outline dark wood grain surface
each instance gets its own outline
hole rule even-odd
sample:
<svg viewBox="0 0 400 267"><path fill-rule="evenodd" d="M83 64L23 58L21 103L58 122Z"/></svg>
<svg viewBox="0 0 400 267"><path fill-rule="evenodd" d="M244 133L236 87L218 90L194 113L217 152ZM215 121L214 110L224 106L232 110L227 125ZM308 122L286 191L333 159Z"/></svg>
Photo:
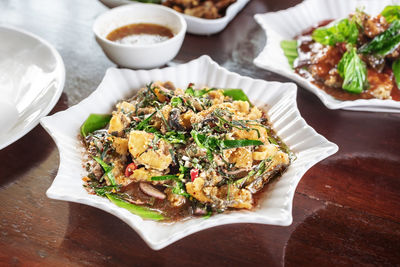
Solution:
<svg viewBox="0 0 400 267"><path fill-rule="evenodd" d="M328 139L339 145L339 152L316 165L305 174L298 187L294 198L293 215L293 224L287 227L247 224L238 224L217 227L194 234L175 243L160 251L152 251L130 227L116 217L97 209L83 205L47 199L45 195L57 172L59 161L58 150L49 135L39 126L15 143L0 151L0 265L31 266L123 265L158 266L242 266L354 265L400 265L400 114L358 112L328 110L316 96L299 87L297 100L300 112L309 124ZM0 0L0 23L16 26L37 34L52 43L63 57L67 73L64 91L52 113L63 110L77 103L90 94L100 82L107 68L114 65L104 55L94 39L91 29L94 19L108 9L96 0ZM182 63L206 53L221 65L240 74L268 80L289 81L281 76L259 69L253 65L252 61L265 45L265 35L253 18L253 14L285 9L299 2L290 0L252 0L222 33L210 37L187 35L181 50L174 62Z"/></svg>

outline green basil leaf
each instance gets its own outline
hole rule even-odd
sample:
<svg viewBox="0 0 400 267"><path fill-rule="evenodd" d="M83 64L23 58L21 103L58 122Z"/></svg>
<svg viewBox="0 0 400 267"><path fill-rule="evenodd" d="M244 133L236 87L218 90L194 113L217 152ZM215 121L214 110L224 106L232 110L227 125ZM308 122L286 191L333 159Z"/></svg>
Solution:
<svg viewBox="0 0 400 267"><path fill-rule="evenodd" d="M298 45L298 41L296 40L282 40L280 44L281 47L284 53L284 54L288 60L290 66L293 68L293 64L295 60L298 56L298 52L297 49Z"/></svg>
<svg viewBox="0 0 400 267"><path fill-rule="evenodd" d="M80 132L83 137L86 137L88 134L105 127L109 122L112 116L113 115L107 114L90 114L83 124L82 125L80 129Z"/></svg>
<svg viewBox="0 0 400 267"><path fill-rule="evenodd" d="M223 89L224 92L222 93L226 96L228 96L232 98L233 100L238 101L246 101L250 103L250 102L247 96L242 89L231 89L227 88L229 89Z"/></svg>
<svg viewBox="0 0 400 267"><path fill-rule="evenodd" d="M358 52L364 54L375 54L385 56L390 53L400 45L400 20L395 20L390 26L387 30L378 35L372 40L368 43L362 46L358 50Z"/></svg>
<svg viewBox="0 0 400 267"><path fill-rule="evenodd" d="M165 218L160 212L150 209L146 207L135 205L126 201L122 199L118 196L114 194L106 193L107 198L113 203L117 206L123 208L127 210L133 214L137 215L145 219L149 219L157 221L166 219Z"/></svg>
<svg viewBox="0 0 400 267"><path fill-rule="evenodd" d="M333 46L337 43L346 42L344 43L356 44L359 32L358 28L356 23L348 19L344 19L330 27L324 27L318 28L312 32L312 36L313 40L322 44L327 45Z"/></svg>
<svg viewBox="0 0 400 267"><path fill-rule="evenodd" d="M344 54L342 58L338 64L338 71L340 75L344 80L342 87L344 90L353 93L361 93L367 85L367 71L365 63L361 60L357 53L356 48L352 47L351 49Z"/></svg>
<svg viewBox="0 0 400 267"><path fill-rule="evenodd" d="M257 146L265 144L261 141L257 140L239 139L240 140L223 140L222 143L222 149L226 149L243 147L250 146Z"/></svg>
<svg viewBox="0 0 400 267"><path fill-rule="evenodd" d="M381 11L381 15L385 17L386 21L389 23L391 23L396 20L400 20L400 6L398 5L394 5L392 6L386 6L382 12Z"/></svg>
<svg viewBox="0 0 400 267"><path fill-rule="evenodd" d="M395 79L396 83L398 88L400 88L400 59L399 59L395 61L394 61L392 65L392 69Z"/></svg>

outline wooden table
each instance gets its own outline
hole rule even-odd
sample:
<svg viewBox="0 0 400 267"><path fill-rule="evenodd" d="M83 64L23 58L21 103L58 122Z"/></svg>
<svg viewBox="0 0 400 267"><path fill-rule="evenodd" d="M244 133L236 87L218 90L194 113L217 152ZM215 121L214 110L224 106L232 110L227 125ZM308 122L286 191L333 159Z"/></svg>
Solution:
<svg viewBox="0 0 400 267"><path fill-rule="evenodd" d="M305 174L298 187L294 199L293 224L287 227L247 224L220 226L191 235L160 251L152 251L130 227L116 217L97 209L83 205L47 199L45 195L57 172L59 161L58 150L49 135L39 126L15 143L0 151L0 265L50 265L54 266L75 265L115 265L168 266L183 265L188 266L247 265L261 266L300 265L399 265L400 259L400 114L375 113L328 110L317 97L300 87L297 99L301 114L315 130L340 146L339 152L316 165ZM104 55L94 39L91 29L94 19L108 9L96 0L24 0L0 0L0 22L23 28L39 35L54 45L63 57L67 72L64 92L52 113L63 110L87 97L99 84L107 68L113 65ZM210 37L187 35L182 48L175 61L179 63L207 54L224 67L240 74L267 80L288 81L278 75L259 69L253 65L252 61L265 45L265 35L253 18L253 14L284 9L296 4L299 0L252 0L222 33Z"/></svg>

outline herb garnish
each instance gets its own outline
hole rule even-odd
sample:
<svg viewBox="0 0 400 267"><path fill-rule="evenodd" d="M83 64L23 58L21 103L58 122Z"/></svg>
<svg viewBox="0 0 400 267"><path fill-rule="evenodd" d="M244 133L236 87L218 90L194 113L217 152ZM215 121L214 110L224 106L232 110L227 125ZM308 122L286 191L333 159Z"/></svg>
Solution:
<svg viewBox="0 0 400 267"><path fill-rule="evenodd" d="M312 32L312 36L313 40L322 44L327 45L333 46L337 43L341 43L343 42L351 44L356 44L359 32L356 22L352 21L348 19L344 19L329 27L324 27L318 28Z"/></svg>
<svg viewBox="0 0 400 267"><path fill-rule="evenodd" d="M400 6L396 5L392 5L394 6L386 6L382 12L381 11L381 15L385 17L386 21L389 23L391 23L396 20L400 20Z"/></svg>
<svg viewBox="0 0 400 267"><path fill-rule="evenodd" d="M373 40L366 44L362 46L358 49L358 52L364 54L374 54L382 56L385 56L389 54L400 45L400 20L395 20L390 26L387 30L376 36Z"/></svg>
<svg viewBox="0 0 400 267"><path fill-rule="evenodd" d="M104 173L103 177L107 177L108 179L108 180L112 186L115 186L116 184L115 178L112 172L113 167L109 165L100 158L98 157L93 157L94 160L101 166L104 171Z"/></svg>
<svg viewBox="0 0 400 267"><path fill-rule="evenodd" d="M338 65L338 71L340 75L344 80L342 87L345 90L352 93L361 93L365 89L367 85L367 81L366 77L367 75L367 71L365 63L361 60L357 52L356 48L352 47L344 54Z"/></svg>

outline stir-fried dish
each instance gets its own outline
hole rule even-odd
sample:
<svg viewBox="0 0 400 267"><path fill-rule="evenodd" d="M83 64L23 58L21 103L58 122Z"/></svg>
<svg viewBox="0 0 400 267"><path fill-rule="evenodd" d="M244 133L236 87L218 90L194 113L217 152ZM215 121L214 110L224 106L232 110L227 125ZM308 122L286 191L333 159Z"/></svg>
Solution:
<svg viewBox="0 0 400 267"><path fill-rule="evenodd" d="M255 195L259 194L264 185L284 172L291 162L292 154L272 130L265 113L251 104L242 90L238 89L195 88L192 83L184 90L176 87L170 82L156 82L148 85L131 98L117 103L116 108L110 115L91 114L81 128L81 135L87 151L86 168L89 174L83 178L85 188L91 193L106 197L113 203L147 219L171 221L193 216L209 216L213 214L236 209L251 209L256 206Z"/></svg>
<svg viewBox="0 0 400 267"><path fill-rule="evenodd" d="M386 100L391 99L400 101L400 6L387 6L381 13L373 17L360 10L339 21L322 21L319 26L306 31L295 40L282 42L281 45L289 61L296 73L308 79L327 93L340 100L370 99L374 98Z"/></svg>
<svg viewBox="0 0 400 267"><path fill-rule="evenodd" d="M179 12L189 15L201 18L210 19L216 19L224 16L227 8L237 0L167 0L161 3L164 5L170 7Z"/></svg>

